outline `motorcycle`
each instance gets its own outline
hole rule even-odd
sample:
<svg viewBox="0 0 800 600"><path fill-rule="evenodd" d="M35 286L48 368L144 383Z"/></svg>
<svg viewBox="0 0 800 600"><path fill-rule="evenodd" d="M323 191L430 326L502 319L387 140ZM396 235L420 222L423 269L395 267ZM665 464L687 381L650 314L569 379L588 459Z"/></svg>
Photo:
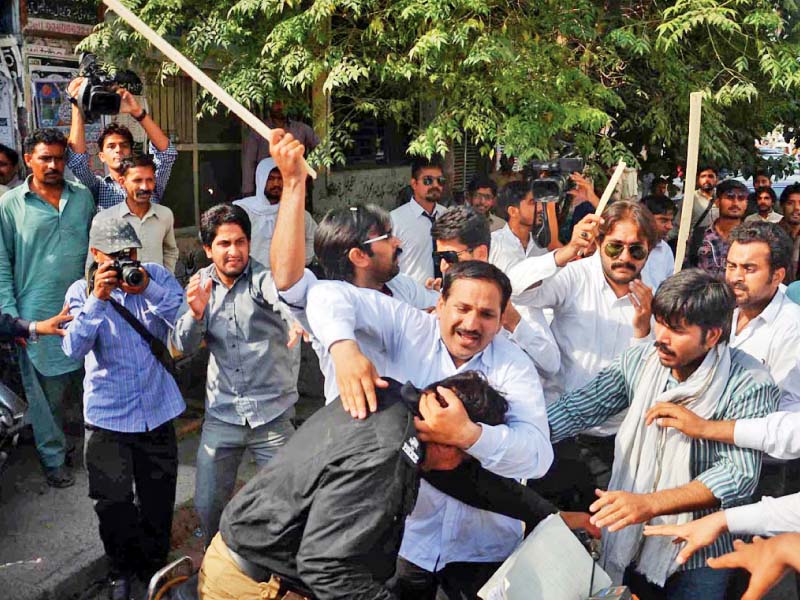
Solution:
<svg viewBox="0 0 800 600"><path fill-rule="evenodd" d="M4 384L0 383L0 474L4 465L8 458L10 452L16 445L19 433L24 426L24 418L28 408L28 403Z"/></svg>
<svg viewBox="0 0 800 600"><path fill-rule="evenodd" d="M197 574L194 570L191 558L184 556L163 567L153 575L149 583L146 600L198 600L198 589Z"/></svg>

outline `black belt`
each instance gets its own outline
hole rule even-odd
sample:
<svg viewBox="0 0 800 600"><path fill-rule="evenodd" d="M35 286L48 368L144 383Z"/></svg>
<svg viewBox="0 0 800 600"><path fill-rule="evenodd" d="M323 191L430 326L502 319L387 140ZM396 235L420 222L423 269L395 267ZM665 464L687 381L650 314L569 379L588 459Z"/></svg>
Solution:
<svg viewBox="0 0 800 600"><path fill-rule="evenodd" d="M243 573L255 581L261 583L269 582L273 574L268 570L255 564L236 552L228 546L226 545L227 550L232 559Z"/></svg>

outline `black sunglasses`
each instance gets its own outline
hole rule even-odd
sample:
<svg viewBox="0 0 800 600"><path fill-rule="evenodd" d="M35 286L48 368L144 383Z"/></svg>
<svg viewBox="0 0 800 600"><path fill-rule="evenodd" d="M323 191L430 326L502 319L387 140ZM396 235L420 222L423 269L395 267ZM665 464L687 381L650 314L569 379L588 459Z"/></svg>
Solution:
<svg viewBox="0 0 800 600"><path fill-rule="evenodd" d="M441 261L445 261L448 264L454 264L459 262L461 254L469 252L473 250L472 247L461 251L434 251L432 254L434 262L434 265L439 265Z"/></svg>
<svg viewBox="0 0 800 600"><path fill-rule="evenodd" d="M439 183L439 185L444 186L448 179L444 176L432 177L434 176L423 176L421 179L423 184L426 186L432 185L435 181Z"/></svg>
<svg viewBox="0 0 800 600"><path fill-rule="evenodd" d="M604 249L605 254L610 258L614 259L620 256L625 248L627 247L630 255L634 260L642 260L648 256L648 250L645 245L640 243L628 244L610 241L605 244Z"/></svg>

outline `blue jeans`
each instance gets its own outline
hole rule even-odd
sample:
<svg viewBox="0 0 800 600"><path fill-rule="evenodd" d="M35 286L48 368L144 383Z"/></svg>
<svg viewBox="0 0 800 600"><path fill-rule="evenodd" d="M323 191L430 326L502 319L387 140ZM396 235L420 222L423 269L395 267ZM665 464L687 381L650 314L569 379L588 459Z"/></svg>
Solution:
<svg viewBox="0 0 800 600"><path fill-rule="evenodd" d="M295 430L290 420L294 415L293 406L272 421L253 429L247 425L237 425L226 423L207 414L204 421L200 443L197 454L196 473L195 506L199 516L206 546L218 531L221 514L234 489L238 469L244 450L249 449L253 455L259 468L263 467L272 457L279 448L285 444Z"/></svg>
<svg viewBox="0 0 800 600"><path fill-rule="evenodd" d="M635 572L630 566L625 572L623 583L629 586L632 592L642 600L725 600L729 579L734 571L730 569L713 569L706 567L677 572L668 578L663 588L648 582L644 575Z"/></svg>

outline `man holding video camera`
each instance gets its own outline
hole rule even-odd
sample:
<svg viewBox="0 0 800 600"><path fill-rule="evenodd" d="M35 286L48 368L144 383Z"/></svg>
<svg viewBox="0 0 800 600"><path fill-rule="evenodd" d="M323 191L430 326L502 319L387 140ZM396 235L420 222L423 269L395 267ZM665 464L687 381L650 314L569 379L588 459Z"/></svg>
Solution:
<svg viewBox="0 0 800 600"><path fill-rule="evenodd" d="M112 599L129 599L131 578L136 573L144 582L167 560L177 479L177 442L172 422L186 407L172 373L166 342L183 300L183 290L170 272L155 263L140 263L136 260L141 244L131 224L119 219L94 220L88 242L94 260L85 279L78 280L69 288L65 300L74 319L69 325L61 347L71 359L83 359L86 373L84 384L85 462L89 480L89 494L99 520L99 531L109 563Z"/></svg>
<svg viewBox="0 0 800 600"><path fill-rule="evenodd" d="M133 135L127 127L112 122L102 130L98 139L98 158L108 167L109 174L104 177L97 176L90 168L85 135L85 110L79 97L86 81L85 77L78 77L69 84L68 92L72 105L72 117L66 157L67 165L78 180L90 189L100 210L125 202L127 194L124 188L119 182L121 161L132 155ZM150 141L149 150L156 167L156 186L151 201L158 203L162 198L178 153L164 132L130 92L123 88L116 88L116 92L120 97L119 114L128 114L141 125Z"/></svg>

